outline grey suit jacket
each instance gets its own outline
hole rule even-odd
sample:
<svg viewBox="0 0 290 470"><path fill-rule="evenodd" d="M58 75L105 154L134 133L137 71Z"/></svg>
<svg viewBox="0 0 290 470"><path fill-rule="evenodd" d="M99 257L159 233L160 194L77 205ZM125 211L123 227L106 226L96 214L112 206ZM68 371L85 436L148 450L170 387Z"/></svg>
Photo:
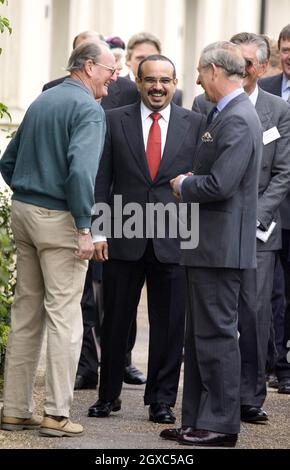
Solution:
<svg viewBox="0 0 290 470"><path fill-rule="evenodd" d="M226 268L243 269L256 267L256 224L257 210L258 176L262 153L262 136L261 125L256 112L246 94L242 93L228 104L210 125L202 137L194 160L193 169L194 175L184 179L182 186L182 198L184 202L196 202L200 204L200 215L199 219L200 229L199 246L194 250L182 250L182 264L195 267Z"/></svg>
<svg viewBox="0 0 290 470"><path fill-rule="evenodd" d="M274 95L281 96L281 90L283 75L282 73L277 75L263 78L259 81L259 86L264 90ZM290 230L290 191L282 203L279 209L281 215L282 227L284 229Z"/></svg>
<svg viewBox="0 0 290 470"><path fill-rule="evenodd" d="M257 239L257 251L269 251L281 249L281 221L280 212L284 213L284 221L283 228L287 227L286 222L290 226L289 208L290 196L287 197L286 203L282 203L290 190L290 110L290 105L280 98L259 88L258 98L256 104L256 111L260 119L263 132L265 132L273 127L277 127L281 137L273 142L263 146L262 160L259 178L258 201L258 219L267 230L273 220L278 223L266 244ZM197 111L205 115L209 113L214 104L207 101L204 94L200 94L195 98L192 109ZM274 83L278 82L279 75Z"/></svg>
<svg viewBox="0 0 290 470"><path fill-rule="evenodd" d="M209 114L214 105L213 103L205 99L205 93L203 93L201 94L196 96L194 99L192 107L192 111L194 111L202 114L206 116Z"/></svg>
<svg viewBox="0 0 290 470"><path fill-rule="evenodd" d="M275 229L267 243L258 241L257 249L267 251L281 249L281 222L278 209L290 189L290 105L280 98L259 88L258 98L256 104L256 110L261 122L263 133L276 126L281 137L263 146L262 161L259 178L258 201L258 219L267 230L273 220L277 222Z"/></svg>

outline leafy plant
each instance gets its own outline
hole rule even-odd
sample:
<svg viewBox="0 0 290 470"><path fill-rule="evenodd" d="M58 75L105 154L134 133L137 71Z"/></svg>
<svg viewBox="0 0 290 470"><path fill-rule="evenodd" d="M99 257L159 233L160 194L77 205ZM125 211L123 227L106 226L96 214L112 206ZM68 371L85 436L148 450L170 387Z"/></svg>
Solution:
<svg viewBox="0 0 290 470"><path fill-rule="evenodd" d="M16 258L15 249L10 226L10 217L11 213L10 198L9 190L1 190L0 193L0 373L3 368L3 365L10 321L10 311L13 298L15 282L16 282L16 269L15 260ZM0 32L1 34L7 31L11 34L12 30L8 19L0 15ZM0 102L0 119L7 117L11 122L11 116L6 105ZM8 4L7 0L0 0L0 5ZM2 49L0 47L0 54L2 53Z"/></svg>
<svg viewBox="0 0 290 470"><path fill-rule="evenodd" d="M3 365L7 336L9 330L11 305L13 300L14 291L16 280L16 253L10 225L11 209L10 196L9 191L5 189L0 191L0 370Z"/></svg>

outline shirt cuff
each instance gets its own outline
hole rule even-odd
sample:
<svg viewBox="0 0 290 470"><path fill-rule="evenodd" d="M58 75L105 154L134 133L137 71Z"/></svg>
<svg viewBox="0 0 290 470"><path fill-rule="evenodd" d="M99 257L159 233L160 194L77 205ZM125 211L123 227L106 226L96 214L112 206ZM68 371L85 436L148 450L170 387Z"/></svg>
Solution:
<svg viewBox="0 0 290 470"><path fill-rule="evenodd" d="M106 242L107 240L107 238L105 236L101 235L93 235L92 240L93 243L102 242Z"/></svg>

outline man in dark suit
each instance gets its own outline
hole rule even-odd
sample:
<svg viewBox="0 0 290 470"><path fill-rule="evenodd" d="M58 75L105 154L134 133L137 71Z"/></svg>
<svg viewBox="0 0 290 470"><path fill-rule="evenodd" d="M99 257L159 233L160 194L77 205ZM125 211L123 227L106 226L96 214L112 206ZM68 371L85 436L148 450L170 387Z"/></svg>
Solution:
<svg viewBox="0 0 290 470"><path fill-rule="evenodd" d="M102 318L102 294L101 290L102 270L101 264L91 260L89 263L81 305L82 305L83 321L84 330L82 346L75 384L75 390L84 389L95 389L98 381L98 370L100 355L99 341L100 331L100 325ZM108 92L107 96L103 97L101 104L104 110L116 108L137 102L140 98L136 85L124 78L118 76L118 79L111 83ZM126 363L124 370L124 381L129 384L139 385L145 383L146 379L142 372L137 369L132 363L131 353L135 343L136 335L136 323L132 325L128 341L128 347ZM83 42L89 40L98 42L104 40L103 36L95 31L84 31L76 36L73 41L73 50ZM63 82L68 77L62 77L44 84L42 91L45 91Z"/></svg>
<svg viewBox="0 0 290 470"><path fill-rule="evenodd" d="M119 221L124 228L129 218L122 214L128 204L137 204L145 223L138 236L112 236L96 244L97 259L104 262L104 318L101 335L102 356L99 395L99 400L89 408L89 417L107 417L122 406L119 397L122 386L122 372L125 359L126 345L134 310L138 304L142 288L146 279L147 287L149 323L150 327L148 371L144 400L145 405L149 405L149 419L154 422L173 423L175 418L171 408L175 403L179 379L184 333L185 293L184 269L179 265L180 253L178 237L169 238L167 216L165 223L165 235L159 238L156 232L158 221L152 221L146 212L150 205L159 203L162 207L169 203L177 211L177 205L168 181L181 169L184 173L191 170L193 157L203 120L201 116L186 110L171 103L177 82L174 64L164 56L153 54L139 64L137 82L142 102L107 112L108 131L101 165L96 182L96 202L107 202L114 211L114 197L122 197L122 207L112 215L114 221ZM150 237L147 230L151 220Z"/></svg>
<svg viewBox="0 0 290 470"><path fill-rule="evenodd" d="M194 250L182 250L182 263L187 266L187 278L189 297L189 307L186 323L184 386L182 408L182 427L178 429L169 429L162 431L161 438L177 440L184 444L203 446L235 446L240 428L240 358L237 327L238 313L237 309L243 270L256 268L256 232L258 176L262 147L262 135L260 123L254 108L242 88L242 80L245 70L245 63L239 47L229 42L217 42L203 49L198 68L199 75L197 81L204 88L209 100L218 104L209 115L207 131L203 135L196 153L191 176L179 175L171 182L173 190L185 202L199 202L199 220L200 234L198 247Z"/></svg>
<svg viewBox="0 0 290 470"><path fill-rule="evenodd" d="M285 313L282 309L277 310L278 318L274 318L275 326L283 331L278 331L277 337L281 337L281 344L278 345L278 357L275 368L278 381L278 392L284 394L290 394L290 365L289 361L290 349L290 263L289 259L290 241L290 191L280 206L280 211L282 223L282 248L280 251L280 258L284 273L285 285L286 307ZM281 63L282 69L282 73L274 76L264 78L259 81L260 87L270 93L281 97L286 101L290 102L290 23L281 30L278 40L278 48L280 52ZM284 328L279 328L279 325L283 325Z"/></svg>
<svg viewBox="0 0 290 470"><path fill-rule="evenodd" d="M135 80L140 62L150 55L155 54L161 54L162 52L161 44L158 38L152 34L147 32L143 32L133 35L129 40L127 46L126 64L129 69L129 73L126 77L135 84ZM172 98L172 102L182 107L182 101L183 97L182 90L176 89Z"/></svg>

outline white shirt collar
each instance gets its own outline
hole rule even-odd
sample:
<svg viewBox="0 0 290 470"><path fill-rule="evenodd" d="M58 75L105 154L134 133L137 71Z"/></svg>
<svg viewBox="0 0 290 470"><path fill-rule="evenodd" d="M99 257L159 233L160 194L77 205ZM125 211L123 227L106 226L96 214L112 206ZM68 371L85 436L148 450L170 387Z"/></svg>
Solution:
<svg viewBox="0 0 290 470"><path fill-rule="evenodd" d="M256 85L255 89L252 93L250 96L249 94L249 98L253 105L256 106L256 101L257 103L259 88L258 90L258 85Z"/></svg>
<svg viewBox="0 0 290 470"><path fill-rule="evenodd" d="M141 101L141 117L142 121L145 121L154 111L153 111L150 109ZM168 123L170 118L171 106L171 104L168 104L167 107L160 111L156 111L156 112L160 113L163 119Z"/></svg>
<svg viewBox="0 0 290 470"><path fill-rule="evenodd" d="M130 71L129 69L129 76L131 81L135 82L136 81L135 78L134 74L131 69Z"/></svg>

